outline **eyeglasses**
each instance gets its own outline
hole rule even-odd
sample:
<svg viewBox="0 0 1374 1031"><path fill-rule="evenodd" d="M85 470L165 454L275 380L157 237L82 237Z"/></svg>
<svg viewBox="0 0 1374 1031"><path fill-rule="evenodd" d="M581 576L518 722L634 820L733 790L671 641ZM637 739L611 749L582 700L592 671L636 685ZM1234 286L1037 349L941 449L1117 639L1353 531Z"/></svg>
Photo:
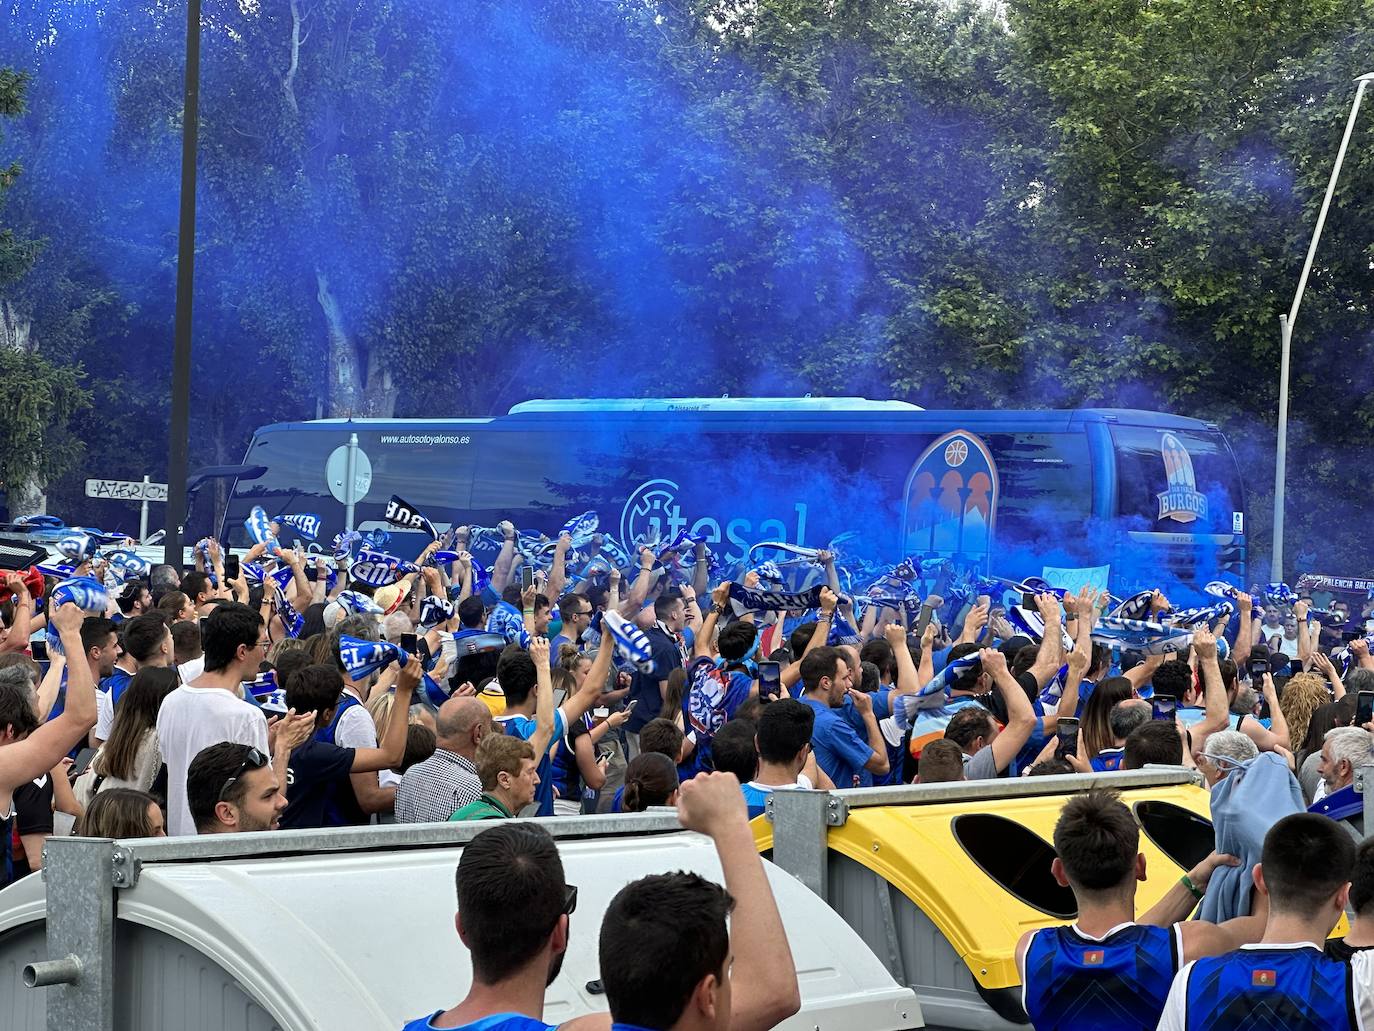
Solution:
<svg viewBox="0 0 1374 1031"><path fill-rule="evenodd" d="M258 769L265 767L269 761L268 757L255 748L250 748L235 773L225 781L217 797L217 801L224 801L227 793L232 786L249 768Z"/></svg>

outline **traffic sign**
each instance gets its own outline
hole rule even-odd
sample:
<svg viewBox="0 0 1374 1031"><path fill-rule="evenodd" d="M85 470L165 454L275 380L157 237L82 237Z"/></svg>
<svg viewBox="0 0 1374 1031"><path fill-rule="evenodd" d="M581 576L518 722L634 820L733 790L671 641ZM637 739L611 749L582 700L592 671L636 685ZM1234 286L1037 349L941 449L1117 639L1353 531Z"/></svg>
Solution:
<svg viewBox="0 0 1374 1031"><path fill-rule="evenodd" d="M85 493L87 497L108 500L166 502L168 492L168 485L164 483L149 482L146 478L142 481L129 481L98 479L86 479Z"/></svg>

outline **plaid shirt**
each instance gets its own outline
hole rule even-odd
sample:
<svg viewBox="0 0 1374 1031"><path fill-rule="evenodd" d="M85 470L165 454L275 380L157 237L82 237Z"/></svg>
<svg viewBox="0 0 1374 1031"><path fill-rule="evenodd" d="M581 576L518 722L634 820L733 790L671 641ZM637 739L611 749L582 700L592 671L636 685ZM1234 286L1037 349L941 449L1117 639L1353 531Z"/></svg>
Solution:
<svg viewBox="0 0 1374 1031"><path fill-rule="evenodd" d="M397 823L444 822L457 810L481 798L481 787L475 765L465 757L439 748L431 757L413 766L403 776L395 796L395 818Z"/></svg>

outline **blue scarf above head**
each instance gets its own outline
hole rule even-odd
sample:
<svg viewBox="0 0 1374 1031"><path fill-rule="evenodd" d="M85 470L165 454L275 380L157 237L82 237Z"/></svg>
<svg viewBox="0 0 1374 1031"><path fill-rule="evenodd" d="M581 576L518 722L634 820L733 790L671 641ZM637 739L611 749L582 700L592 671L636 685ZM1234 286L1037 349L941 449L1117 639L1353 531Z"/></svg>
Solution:
<svg viewBox="0 0 1374 1031"><path fill-rule="evenodd" d="M739 667L749 672L751 678L756 679L758 674L755 658L759 650L762 639L761 634L756 634L754 643L742 658L735 660L727 660L723 657L719 657L715 662L716 668L723 671L735 667Z"/></svg>
<svg viewBox="0 0 1374 1031"><path fill-rule="evenodd" d="M819 585L804 592L795 593L750 589L738 583L731 583L729 595L739 611L753 611L802 610L814 608L819 604L822 589Z"/></svg>

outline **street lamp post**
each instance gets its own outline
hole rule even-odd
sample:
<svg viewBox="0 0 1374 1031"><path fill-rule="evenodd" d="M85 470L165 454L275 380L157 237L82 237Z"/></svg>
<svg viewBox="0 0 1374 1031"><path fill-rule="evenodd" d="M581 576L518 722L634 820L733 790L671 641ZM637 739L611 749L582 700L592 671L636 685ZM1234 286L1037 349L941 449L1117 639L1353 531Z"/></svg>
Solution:
<svg viewBox="0 0 1374 1031"><path fill-rule="evenodd" d="M1292 303L1289 311L1279 316L1281 336L1281 357L1274 499L1272 562L1271 579L1277 582L1283 581L1284 549L1284 518L1290 363L1290 351L1293 329L1311 270L1316 252L1366 88L1374 76L1373 72L1360 76L1356 81L1358 85Z"/></svg>
<svg viewBox="0 0 1374 1031"><path fill-rule="evenodd" d="M183 134L176 297L175 305L171 408L169 426L169 453L164 562L180 570L183 562L183 535L186 516L188 440L189 430L189 394L191 370L196 208L196 171L198 140L198 107L201 0L187 0L186 52L184 78Z"/></svg>

